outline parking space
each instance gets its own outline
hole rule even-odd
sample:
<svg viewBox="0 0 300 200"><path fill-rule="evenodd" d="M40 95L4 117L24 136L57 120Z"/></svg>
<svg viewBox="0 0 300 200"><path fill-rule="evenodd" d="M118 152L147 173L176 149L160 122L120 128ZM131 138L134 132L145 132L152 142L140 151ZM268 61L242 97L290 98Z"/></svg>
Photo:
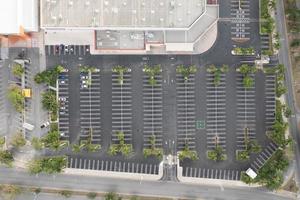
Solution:
<svg viewBox="0 0 300 200"><path fill-rule="evenodd" d="M26 64L25 62L24 66L25 70L24 77L24 87L29 89L33 88L34 78L35 72L32 70L34 70L30 64ZM24 121L28 123L32 123L34 118L34 112L32 112L34 106L31 98L25 98L25 106ZM25 129L25 138L29 139L32 131Z"/></svg>
<svg viewBox="0 0 300 200"><path fill-rule="evenodd" d="M231 180L240 180L240 176L241 172L240 170L220 169L204 168L196 168L186 167L184 168L183 169L183 174L181 174L185 177L202 178L218 179Z"/></svg>
<svg viewBox="0 0 300 200"><path fill-rule="evenodd" d="M190 74L189 78L186 82L181 74L177 74L176 77L177 102L177 149L182 151L186 144L190 150L194 150L195 148L195 74Z"/></svg>
<svg viewBox="0 0 300 200"><path fill-rule="evenodd" d="M58 92L59 110L58 114L59 122L59 131L61 135L62 139L68 140L69 138L69 75L68 70L66 70L58 75Z"/></svg>
<svg viewBox="0 0 300 200"><path fill-rule="evenodd" d="M279 147L274 143L272 142L270 143L269 143L267 147L261 152L251 164L251 168L256 172L260 171L259 170L268 160L276 151Z"/></svg>
<svg viewBox="0 0 300 200"><path fill-rule="evenodd" d="M210 150L215 149L216 145L217 144L225 150L226 148L226 75L223 73L220 74L220 82L217 87L214 82L215 75L211 73L206 73L206 97L207 101L206 104L207 120L206 129L207 149Z"/></svg>
<svg viewBox="0 0 300 200"><path fill-rule="evenodd" d="M117 132L120 131L124 133L124 136L125 142L131 144L132 142L132 105L131 82L131 72L127 71L129 72L124 72L122 80L121 81L119 73L113 72L112 73L112 140L113 144L118 142Z"/></svg>
<svg viewBox="0 0 300 200"><path fill-rule="evenodd" d="M95 71L84 72L80 72L80 134L80 140L86 140L90 136L92 143L99 144L101 141L101 121L100 98L100 70L96 69Z"/></svg>
<svg viewBox="0 0 300 200"><path fill-rule="evenodd" d="M243 75L237 72L236 77L236 92L237 96L236 97L237 103L236 108L237 112L236 115L237 119L236 126L236 130L237 150L244 150L245 148L245 137L248 137L250 139L255 139L256 129L256 108L255 95L256 97L255 90L255 82L251 88L245 88L243 84ZM255 78L253 74L252 74L248 76L250 76L255 80Z"/></svg>
<svg viewBox="0 0 300 200"><path fill-rule="evenodd" d="M260 37L261 41L260 42L261 46L261 50L264 51L266 51L270 49L270 36L266 34L261 34Z"/></svg>
<svg viewBox="0 0 300 200"><path fill-rule="evenodd" d="M156 84L154 85L150 85L149 82L149 76L145 74L144 73L143 80L143 116L144 114L143 123L144 145L144 147L148 148L152 146L151 145L150 140L152 136L155 136L155 145L158 149L162 147L162 79L161 74L156 75Z"/></svg>
<svg viewBox="0 0 300 200"><path fill-rule="evenodd" d="M5 89L4 84L4 77L2 76L0 76L0 115L1 119L3 119L6 117L4 116L5 110L5 92L4 87ZM5 126L5 120L1 120L0 123L0 135L4 134L6 129L4 126ZM0 74L4 74L4 69L1 65L0 63Z"/></svg>
<svg viewBox="0 0 300 200"><path fill-rule="evenodd" d="M266 74L265 77L266 77L265 84L265 101L266 109L265 113L266 131L267 131L271 130L274 124L275 120L276 101L275 96L276 79L276 75L274 74Z"/></svg>
<svg viewBox="0 0 300 200"><path fill-rule="evenodd" d="M148 174L158 174L159 172L159 164L141 163L130 162L118 161L100 160L96 159L91 159L77 158L69 157L68 162L68 167L71 168L83 169L96 170L106 171L121 172L133 173Z"/></svg>
<svg viewBox="0 0 300 200"><path fill-rule="evenodd" d="M46 45L45 48L45 52L47 56L51 56L72 55L82 56L86 55L90 53L90 46L88 45L65 45L61 44L59 45Z"/></svg>
<svg viewBox="0 0 300 200"><path fill-rule="evenodd" d="M246 39L246 40L250 38L250 18L249 20L250 14L250 0L231 0L231 19L232 17L231 24L232 24L231 29L231 35L232 39Z"/></svg>

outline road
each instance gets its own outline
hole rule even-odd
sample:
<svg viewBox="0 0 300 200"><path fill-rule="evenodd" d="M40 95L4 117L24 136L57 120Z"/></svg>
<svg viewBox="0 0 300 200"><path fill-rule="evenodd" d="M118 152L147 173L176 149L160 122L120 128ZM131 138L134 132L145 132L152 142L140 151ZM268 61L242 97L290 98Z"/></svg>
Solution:
<svg viewBox="0 0 300 200"><path fill-rule="evenodd" d="M285 20L285 15L283 1L279 0L277 0L277 13L276 18L277 28L282 40L281 43L281 47L279 53L279 63L284 64L287 70L286 71L285 75L286 79L286 83L288 90L286 97L287 104L295 115L290 118L289 122L290 126L290 130L295 142L295 147L296 171L296 180L299 185L300 181L300 173L297 173L298 172L300 171L300 150L299 146L300 142L300 137L298 127L297 119L300 119L300 113L295 105L293 89L292 66L290 61L289 52L289 45L288 41L287 30Z"/></svg>
<svg viewBox="0 0 300 200"><path fill-rule="evenodd" d="M0 168L0 183L17 184L38 187L56 188L73 190L78 191L91 191L104 192L115 191L124 194L130 194L150 196L170 197L177 198L206 199L204 200L215 199L242 200L256 199L273 200L282 200L293 199L292 197L282 196L270 192L264 189L259 188L247 187L214 186L185 184L177 182L147 181L140 181L121 179L107 178L103 178L88 176L82 176L62 174L54 176L45 175L33 176L28 175L27 173L21 170L4 168Z"/></svg>

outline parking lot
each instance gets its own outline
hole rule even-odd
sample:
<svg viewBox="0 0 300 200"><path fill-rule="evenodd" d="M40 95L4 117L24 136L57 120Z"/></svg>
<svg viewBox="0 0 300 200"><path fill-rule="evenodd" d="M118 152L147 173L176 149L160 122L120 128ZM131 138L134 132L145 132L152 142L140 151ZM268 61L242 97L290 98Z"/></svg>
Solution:
<svg viewBox="0 0 300 200"><path fill-rule="evenodd" d="M69 75L68 71L67 71L60 73L58 77L58 92L59 108L58 117L59 121L58 125L58 129L61 135L62 139L67 140L69 139L69 125L70 127L69 120Z"/></svg>
<svg viewBox="0 0 300 200"><path fill-rule="evenodd" d="M73 157L69 157L68 163L68 167L71 168L83 169L96 170L108 171L121 172L133 173L148 174L158 174L159 172L159 164L144 163L125 161L102 160L100 159L89 159Z"/></svg>
<svg viewBox="0 0 300 200"><path fill-rule="evenodd" d="M80 140L87 140L88 137L91 137L91 142L96 144L100 144L101 140L101 118L100 95L100 71L98 70L93 72L80 72Z"/></svg>
<svg viewBox="0 0 300 200"><path fill-rule="evenodd" d="M132 142L132 107L131 84L131 73L126 71L123 75L123 79L124 79L122 84L120 84L119 76L120 75L114 72L112 74L112 142L116 144L119 140L117 135L119 131L124 133L124 139L126 143L131 144Z"/></svg>
<svg viewBox="0 0 300 200"><path fill-rule="evenodd" d="M240 170L221 169L203 168L195 168L185 167L183 171L183 176L187 177L198 178L220 179L229 180L236 180L234 181L240 180L240 174L241 174Z"/></svg>
<svg viewBox="0 0 300 200"><path fill-rule="evenodd" d="M193 73L186 82L181 74L177 74L176 77L177 102L177 150L182 150L185 148L186 144L191 151L195 149L195 108L195 77Z"/></svg>
<svg viewBox="0 0 300 200"><path fill-rule="evenodd" d="M162 148L163 143L162 120L162 84L162 78L161 74L157 75L156 80L156 84L154 85L150 85L149 82L149 78L148 76L144 74L143 77L143 127L144 143L144 147L149 148L151 147L151 137L155 136L155 146L158 148Z"/></svg>
<svg viewBox="0 0 300 200"><path fill-rule="evenodd" d="M179 164L183 167L183 176L190 177L207 178L233 180L239 180L241 171L245 170L251 166L256 172L269 157L270 157L277 147L267 139L265 132L271 128L274 122L275 94L275 75L259 73L253 75L255 82L253 88L245 89L242 82L242 75L236 72L236 67L241 64L241 59L231 55L232 42L228 42L228 38L247 41L256 49L258 40L252 43L257 31L258 23L254 21L258 17L257 4L249 0L243 1L240 9L238 0L232 0L224 14L224 21L220 20L220 35L214 47L206 55L188 56L159 56L155 55L139 56L112 56L90 55L86 46L69 46L67 51L60 45L46 47L47 60L48 66L52 67L56 62L68 66L70 82L75 83L66 87L73 93L79 92L77 96L71 94L69 111L73 114L67 118L72 120L72 124L67 124L67 120L62 119L63 124L71 128L73 137L83 136L92 125L94 133L98 133L97 142L102 145L101 151L93 154L83 152L79 155L69 154L69 167L75 168L138 173L156 173L158 161L152 158L143 158L143 148L150 147L150 138L155 134L155 146L162 149L169 154L171 149L183 150L186 144L190 150L195 150L198 154L199 160L193 161L187 160ZM236 160L236 151L245 149L244 140L246 129L248 137L257 139L263 150L260 154L251 155L249 161L241 162ZM134 153L126 158L120 155L110 157L107 153L110 143L118 143L116 132L121 130L125 135L125 143L133 145ZM94 66L101 71L92 75L92 81L90 88L81 88L81 80L78 65ZM214 75L206 72L207 64L219 65L224 64L229 64L229 72L220 76L220 85L214 86ZM157 83L154 87L148 84L148 76L143 72L144 64L154 65L160 64L163 72L157 76ZM207 159L207 151L213 149L217 143L224 149L228 160L216 162ZM195 64L198 69L197 73L190 75L186 83L181 75L176 73L176 67L181 64L187 66ZM131 70L124 73L122 85L118 73L112 72L112 68L118 65L126 66ZM254 57L242 59L246 61L253 61Z"/></svg>
<svg viewBox="0 0 300 200"><path fill-rule="evenodd" d="M239 180L241 171L253 165L259 168L254 162L256 158L261 157L265 159L271 155L273 147L266 141L265 131L273 123L275 76L270 74L266 75L262 73L252 75L255 81L253 87L245 89L242 82L243 76L231 67L228 73L221 73L220 82L216 87L214 83L214 74L206 73L206 66L197 66L200 70L195 74L190 75L188 81L184 81L183 75L175 73L174 65L164 65L163 72L156 77L157 82L154 86L150 86L148 77L143 71L142 64L131 65L128 71L123 74L122 85L118 73L112 72L112 67L118 65L118 61L110 61L97 66L97 71L90 74L79 73L79 67L68 67L69 71L62 74L63 81L59 81L59 98L67 98L70 88L78 87L80 111L78 133L69 133L69 109L78 109L65 105L64 112L59 115L60 123L59 128L66 138L71 134L80 135L80 139L84 139L92 127L94 142L106 147L91 157L88 152L78 156L72 154L69 165L76 168L115 171L138 171L138 173L155 173L149 169L154 170L154 166L158 164L157 160L143 157L142 148L151 146L150 139L155 134L155 146L164 148L164 152L168 152L169 145L164 145L172 136L177 143L176 149L181 150L187 145L189 149L197 151L200 160L190 161L181 163L183 170L183 176L207 178L219 178L231 180ZM249 138L256 138L263 147L263 153L255 156L246 162L236 161L235 154L236 150L244 150L245 127ZM135 153L128 158L120 156L111 157L106 153L109 144L118 142L117 131L125 132L125 143L133 145ZM176 118L167 120L176 120L177 132L170 132L173 128L168 123L164 123L166 116L162 107L169 104L163 100L164 93L169 93L175 91L175 108ZM211 150L215 147L216 143L225 150L228 160L216 163L206 158L206 151ZM69 79L80 80L78 86L68 85ZM82 84L82 80L91 80L86 89ZM196 87L200 80L206 84L200 87ZM199 122L199 109L204 113ZM198 104L199 99L203 99L204 104ZM164 73L165 69L173 73ZM135 167L127 168L134 163ZM257 89L257 84L262 86ZM142 127L141 131L138 127Z"/></svg>
<svg viewBox="0 0 300 200"><path fill-rule="evenodd" d="M217 144L223 148L223 150L226 150L226 76L223 72L220 76L220 83L216 86L214 83L214 74L207 73L206 78L206 88L207 94L206 92L207 100L207 117L206 122L207 149L211 150L215 148L216 144Z"/></svg>
<svg viewBox="0 0 300 200"><path fill-rule="evenodd" d="M250 0L245 0L241 1L237 0L231 0L231 17L233 18L231 22L232 24L231 29L231 33L232 39L237 40L241 40L239 39L246 40L250 39L250 24L249 26L250 21L249 16L250 18Z"/></svg>
<svg viewBox="0 0 300 200"><path fill-rule="evenodd" d="M256 84L255 84L251 87L246 89L243 85L243 75L239 73L238 72L236 81L237 83L237 89L236 87L237 95L236 97L237 101L237 111L236 115L237 117L236 126L236 130L237 150L244 150L245 148L245 137L248 137L250 139L256 139L256 106L255 98L256 94L255 89ZM254 78L253 74L251 78Z"/></svg>
<svg viewBox="0 0 300 200"><path fill-rule="evenodd" d="M45 48L45 53L47 56L56 55L56 56L69 55L84 56L89 54L90 52L90 46L88 45L67 45L60 44L56 45L46 45Z"/></svg>

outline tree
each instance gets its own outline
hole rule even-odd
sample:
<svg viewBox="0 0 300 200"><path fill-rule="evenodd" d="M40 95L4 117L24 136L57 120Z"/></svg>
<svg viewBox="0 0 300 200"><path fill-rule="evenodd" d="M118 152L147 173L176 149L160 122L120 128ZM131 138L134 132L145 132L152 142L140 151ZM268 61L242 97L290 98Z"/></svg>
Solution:
<svg viewBox="0 0 300 200"><path fill-rule="evenodd" d="M53 90L50 90L46 91L46 92L42 94L42 102L43 108L53 113L57 113L58 109L58 103L56 97L56 92L52 91Z"/></svg>
<svg viewBox="0 0 300 200"><path fill-rule="evenodd" d="M187 67L183 65L179 65L176 69L176 72L180 74L184 77L184 80L185 82L188 81L189 77L191 74L195 74L197 71L197 67L193 65L188 67Z"/></svg>
<svg viewBox="0 0 300 200"><path fill-rule="evenodd" d="M22 76L25 72L25 70L22 65L21 65L17 63L16 62L13 66L12 71L13 75L17 77L21 78Z"/></svg>
<svg viewBox="0 0 300 200"><path fill-rule="evenodd" d="M56 82L59 74L63 72L66 69L63 66L59 65L58 65L52 69L49 69L35 75L34 79L37 84L45 83L46 84L50 85L54 87L56 86Z"/></svg>
<svg viewBox="0 0 300 200"><path fill-rule="evenodd" d="M179 152L179 155L178 156L180 161L183 161L184 159L197 160L198 158L197 152L195 151L191 151L188 146L188 145L187 141L186 143L183 150Z"/></svg>
<svg viewBox="0 0 300 200"><path fill-rule="evenodd" d="M4 198L2 199L15 199L16 197L17 196L21 194L22 193L22 189L19 187L15 185L8 185L4 184L6 185L0 185L0 197L3 197L0 199Z"/></svg>
<svg viewBox="0 0 300 200"><path fill-rule="evenodd" d="M73 144L72 147L72 151L75 153L79 153L85 146L85 144Z"/></svg>
<svg viewBox="0 0 300 200"><path fill-rule="evenodd" d="M107 200L119 200L120 198L120 196L119 198L117 194L113 192L108 192L110 193L105 194L104 199Z"/></svg>
<svg viewBox="0 0 300 200"><path fill-rule="evenodd" d="M5 151L0 151L0 164L3 164L9 167L12 167L12 163L14 159L13 160L13 156L11 152L7 150L3 150Z"/></svg>
<svg viewBox="0 0 300 200"><path fill-rule="evenodd" d="M247 77L246 75L243 79L243 85L245 88L249 88L253 87L254 83L253 77L252 79L251 77L247 75Z"/></svg>
<svg viewBox="0 0 300 200"><path fill-rule="evenodd" d="M24 104L25 98L22 92L22 89L17 85L14 84L10 86L8 92L8 99L17 112L22 112L24 109Z"/></svg>
<svg viewBox="0 0 300 200"><path fill-rule="evenodd" d="M132 153L133 149L132 144L126 144L125 141L125 136L123 132L121 131L117 131L117 137L119 141L119 144L114 144L110 145L108 153L110 154L108 155L116 155L117 153L121 153L123 155L127 157L128 156Z"/></svg>
<svg viewBox="0 0 300 200"><path fill-rule="evenodd" d="M153 134L150 138L150 148L144 148L143 151L144 157L146 158L150 156L154 156L158 158L158 159L162 159L163 153L163 152L162 148L156 148L155 144L156 142L155 134L154 136Z"/></svg>
<svg viewBox="0 0 300 200"><path fill-rule="evenodd" d="M35 188L34 191L35 194L37 195L41 193L41 188Z"/></svg>
<svg viewBox="0 0 300 200"><path fill-rule="evenodd" d="M246 174L245 172L241 172L241 178L240 178L242 182L243 182L247 184L251 184L253 182L251 177Z"/></svg>
<svg viewBox="0 0 300 200"><path fill-rule="evenodd" d="M33 137L31 141L31 144L35 150L40 150L44 148L44 145L40 139L36 137Z"/></svg>
<svg viewBox="0 0 300 200"><path fill-rule="evenodd" d="M68 145L68 143L66 142L61 141L60 139L60 135L58 131L49 131L47 135L45 135L42 139L41 137L41 141L45 147L52 149L56 151L61 149Z"/></svg>
<svg viewBox="0 0 300 200"><path fill-rule="evenodd" d="M4 146L5 142L5 137L4 136L0 136L0 149Z"/></svg>
<svg viewBox="0 0 300 200"><path fill-rule="evenodd" d="M95 199L97 197L97 193L93 192L89 192L87 195L87 198L90 199Z"/></svg>
<svg viewBox="0 0 300 200"><path fill-rule="evenodd" d="M64 156L55 156L51 157L48 157L37 159L32 160L29 164L28 167L28 171L32 174L37 174L43 172L44 172L48 174L59 173L67 166L67 158Z"/></svg>
<svg viewBox="0 0 300 200"><path fill-rule="evenodd" d="M113 67L112 72L117 73L119 74L118 81L120 85L123 85L124 79L123 75L125 75L123 74L129 71L129 68L122 66L118 65L118 66Z"/></svg>
<svg viewBox="0 0 300 200"><path fill-rule="evenodd" d="M72 195L72 191L67 190L63 190L59 192L60 194L66 198L70 198Z"/></svg>
<svg viewBox="0 0 300 200"><path fill-rule="evenodd" d="M216 145L216 146L213 150L209 151L208 150L208 155L207 155L209 159L216 161L218 161L225 160L226 158L226 154L225 156L224 151L222 147L218 145Z"/></svg>
<svg viewBox="0 0 300 200"><path fill-rule="evenodd" d="M149 84L153 86L157 84L156 83L155 76L161 72L161 67L160 65L156 65L152 67L151 67L147 65L146 64L143 70L149 77Z"/></svg>
<svg viewBox="0 0 300 200"><path fill-rule="evenodd" d="M249 160L250 156L248 151L244 150L245 151L239 151L238 150L236 159L240 161L242 161Z"/></svg>
<svg viewBox="0 0 300 200"><path fill-rule="evenodd" d="M20 132L16 133L12 138L11 145L16 148L18 148L22 147L26 145L26 141L23 134Z"/></svg>
<svg viewBox="0 0 300 200"><path fill-rule="evenodd" d="M216 87L220 84L221 78L221 73L227 73L229 69L228 65L221 65L223 66L218 68L214 65L210 65L207 69L207 72L214 74L214 84Z"/></svg>

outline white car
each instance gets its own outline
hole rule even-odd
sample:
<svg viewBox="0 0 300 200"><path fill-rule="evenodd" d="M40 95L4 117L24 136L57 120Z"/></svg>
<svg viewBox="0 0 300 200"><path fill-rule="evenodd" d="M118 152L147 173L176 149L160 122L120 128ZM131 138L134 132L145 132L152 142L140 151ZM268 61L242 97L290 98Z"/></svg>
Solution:
<svg viewBox="0 0 300 200"><path fill-rule="evenodd" d="M49 126L51 124L48 122L43 123L40 127L42 128L45 128Z"/></svg>

